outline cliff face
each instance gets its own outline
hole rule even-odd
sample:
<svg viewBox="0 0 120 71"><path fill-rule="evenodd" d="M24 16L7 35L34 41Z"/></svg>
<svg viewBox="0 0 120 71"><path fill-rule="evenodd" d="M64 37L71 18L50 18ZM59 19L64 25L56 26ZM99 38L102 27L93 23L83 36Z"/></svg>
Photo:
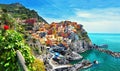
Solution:
<svg viewBox="0 0 120 71"><path fill-rule="evenodd" d="M77 23L78 22L64 21L56 23L54 22L50 24L41 24L41 26L40 26L38 31L35 32L37 33L32 33L33 37L40 40L38 41L43 45L49 46L50 47L55 46L63 47L63 50L65 47L65 49L69 48L73 51L78 52L76 53L80 53L88 49L90 44L91 44L91 41L88 36L86 31L84 30L82 25ZM59 48L57 47L54 49Z"/></svg>
<svg viewBox="0 0 120 71"><path fill-rule="evenodd" d="M87 33L83 27L83 25L81 24L76 23L78 22L64 21L58 24L66 24L67 27L66 27L68 30L69 31L65 33L69 33L71 34L67 37L72 40L72 41L69 46L71 51L78 52L76 53L81 53L87 50L88 50L92 43Z"/></svg>
<svg viewBox="0 0 120 71"><path fill-rule="evenodd" d="M28 19L31 18L37 18L39 22L43 22L48 23L40 16L39 16L35 10L31 10L25 7L19 3L15 3L11 4L0 4L0 9L4 9L7 10L8 13L11 13L14 18Z"/></svg>

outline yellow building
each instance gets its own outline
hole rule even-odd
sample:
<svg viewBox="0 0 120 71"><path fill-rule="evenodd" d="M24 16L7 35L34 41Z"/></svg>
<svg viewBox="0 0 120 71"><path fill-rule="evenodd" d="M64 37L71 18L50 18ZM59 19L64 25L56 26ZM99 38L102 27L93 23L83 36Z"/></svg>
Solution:
<svg viewBox="0 0 120 71"><path fill-rule="evenodd" d="M39 38L40 43L44 45L47 40L46 38Z"/></svg>
<svg viewBox="0 0 120 71"><path fill-rule="evenodd" d="M59 36L56 38L58 42L62 41L63 39L63 37Z"/></svg>

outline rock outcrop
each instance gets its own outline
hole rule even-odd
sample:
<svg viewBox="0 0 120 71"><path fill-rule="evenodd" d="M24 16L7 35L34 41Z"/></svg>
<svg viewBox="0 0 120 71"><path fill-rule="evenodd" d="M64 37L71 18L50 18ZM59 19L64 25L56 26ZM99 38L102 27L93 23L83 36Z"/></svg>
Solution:
<svg viewBox="0 0 120 71"><path fill-rule="evenodd" d="M71 42L70 49L73 51L79 53L81 53L89 49L89 43L88 43L84 40L80 40L76 41L72 43Z"/></svg>

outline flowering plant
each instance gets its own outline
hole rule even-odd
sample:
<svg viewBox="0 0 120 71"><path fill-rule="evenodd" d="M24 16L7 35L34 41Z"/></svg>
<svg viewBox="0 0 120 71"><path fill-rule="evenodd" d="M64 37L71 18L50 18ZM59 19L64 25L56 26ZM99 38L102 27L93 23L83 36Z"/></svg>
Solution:
<svg viewBox="0 0 120 71"><path fill-rule="evenodd" d="M8 25L4 25L4 30L8 30L9 28L9 26Z"/></svg>

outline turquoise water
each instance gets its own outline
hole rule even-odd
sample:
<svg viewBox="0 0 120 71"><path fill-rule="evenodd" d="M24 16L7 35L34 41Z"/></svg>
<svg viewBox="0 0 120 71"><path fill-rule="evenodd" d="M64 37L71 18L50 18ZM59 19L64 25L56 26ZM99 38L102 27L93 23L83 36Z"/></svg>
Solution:
<svg viewBox="0 0 120 71"><path fill-rule="evenodd" d="M90 68L82 70L83 71L120 71L120 58L115 58L107 54L99 52L100 51L93 50L92 51L88 51L82 54L84 56L84 60L85 59L92 61L97 60L99 61L99 64L98 65L94 65ZM89 34L89 36L93 43L100 45L103 44L108 44L108 48L107 49L118 52L120 52L120 34Z"/></svg>

